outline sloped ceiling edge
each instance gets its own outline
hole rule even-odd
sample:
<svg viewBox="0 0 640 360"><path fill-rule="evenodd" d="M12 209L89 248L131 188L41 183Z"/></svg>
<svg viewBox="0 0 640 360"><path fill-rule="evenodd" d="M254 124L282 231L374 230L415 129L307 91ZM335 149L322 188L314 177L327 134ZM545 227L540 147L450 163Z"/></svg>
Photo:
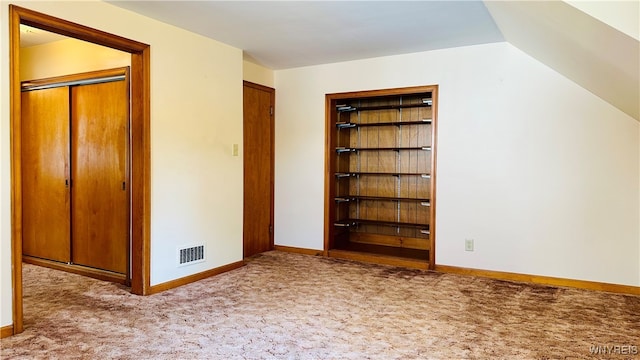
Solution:
<svg viewBox="0 0 640 360"><path fill-rule="evenodd" d="M624 33L561 1L533 1L521 2L485 1L485 5L507 41L521 50L545 64L640 122L640 42Z"/></svg>

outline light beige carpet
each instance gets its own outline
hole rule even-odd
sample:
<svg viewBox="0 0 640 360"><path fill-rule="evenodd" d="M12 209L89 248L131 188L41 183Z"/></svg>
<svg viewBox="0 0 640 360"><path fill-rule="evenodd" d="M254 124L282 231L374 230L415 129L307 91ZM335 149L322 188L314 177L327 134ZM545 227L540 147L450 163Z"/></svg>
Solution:
<svg viewBox="0 0 640 360"><path fill-rule="evenodd" d="M640 347L640 297L533 285L367 264L271 251L258 257L242 268L149 297L132 296L125 287L66 273L24 264L24 309L26 330L21 334L1 340L1 359L631 359L640 357L632 351Z"/></svg>

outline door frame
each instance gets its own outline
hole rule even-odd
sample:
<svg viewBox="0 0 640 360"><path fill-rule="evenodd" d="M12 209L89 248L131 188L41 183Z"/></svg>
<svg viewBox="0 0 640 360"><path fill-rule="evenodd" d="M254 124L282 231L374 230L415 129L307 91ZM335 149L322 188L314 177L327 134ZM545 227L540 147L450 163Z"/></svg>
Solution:
<svg viewBox="0 0 640 360"><path fill-rule="evenodd" d="M22 273L22 227L21 118L21 88L19 67L20 51L20 34L19 25L24 24L77 39L131 53L131 126L130 130L131 172L131 227L131 293L147 296L150 290L150 140L150 46L142 43L14 5L9 5L9 61L10 83L11 211L12 234L11 239L12 252L13 322L13 335L23 331Z"/></svg>
<svg viewBox="0 0 640 360"><path fill-rule="evenodd" d="M275 232L274 215L274 199L275 191L274 193L275 155L275 89L273 88L251 82L244 80L243 83L243 98L244 96L244 87L249 87L258 90L268 92L270 96L270 102L272 109L270 127L270 138L271 136L270 152L270 223L272 227L269 237L270 243L270 249L274 250L274 236ZM247 164L244 158L245 154L243 150L243 185L244 183L244 179L247 175ZM246 142L244 128L245 124L244 113L243 115L243 142ZM243 257L245 257L244 250L245 243L244 232L244 224L243 227ZM243 198L247 198L244 192L244 186L243 189ZM247 211L245 210L243 205L243 212Z"/></svg>
<svg viewBox="0 0 640 360"><path fill-rule="evenodd" d="M74 87L99 84L104 82L121 81L126 83L126 101L127 111L125 123L125 150L124 177L126 184L126 215L127 226L125 258L126 268L125 273L118 273L111 271L78 264L73 261L73 250L69 251L69 258L64 262L31 256L24 254L24 238L22 242L23 248L22 262L38 265L74 273L112 282L121 283L130 287L131 273L131 245L130 234L131 226L130 169L131 165L130 136L130 105L131 101L130 88L130 66L56 76L47 78L26 80L21 82L21 91L39 91L43 88L48 89L58 87L68 87L67 97L71 98ZM73 132L71 125L70 128L68 144L70 151L68 157L68 171L66 175L69 179L73 179L71 161L73 150L72 141L70 136ZM70 187L68 195L70 196L69 212L70 216L73 208L73 187ZM73 227L70 227L68 236L70 249L73 249ZM72 113L73 106L69 106L69 114ZM24 143L24 138L20 140ZM24 166L21 171L25 171Z"/></svg>
<svg viewBox="0 0 640 360"><path fill-rule="evenodd" d="M333 246L333 209L335 189L333 173L335 168L334 158L335 154L335 118L336 102L348 99L403 95L431 92L433 97L431 136L431 162L430 195L429 236L429 259L423 259L428 261L428 270L434 270L436 266L436 195L437 173L437 149L438 97L439 85L431 85L361 91L325 94L325 166L324 189L324 256L329 256ZM423 264L421 260L417 263L412 260L399 262L392 260L387 264L415 267L420 269ZM376 256L362 255L376 262L381 262L383 258Z"/></svg>

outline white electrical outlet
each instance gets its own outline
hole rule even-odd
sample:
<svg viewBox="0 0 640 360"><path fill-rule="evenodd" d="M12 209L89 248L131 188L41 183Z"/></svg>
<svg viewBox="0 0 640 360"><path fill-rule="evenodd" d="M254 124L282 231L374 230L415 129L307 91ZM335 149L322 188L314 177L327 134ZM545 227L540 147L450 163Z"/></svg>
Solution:
<svg viewBox="0 0 640 360"><path fill-rule="evenodd" d="M465 239L465 251L474 251L474 239Z"/></svg>

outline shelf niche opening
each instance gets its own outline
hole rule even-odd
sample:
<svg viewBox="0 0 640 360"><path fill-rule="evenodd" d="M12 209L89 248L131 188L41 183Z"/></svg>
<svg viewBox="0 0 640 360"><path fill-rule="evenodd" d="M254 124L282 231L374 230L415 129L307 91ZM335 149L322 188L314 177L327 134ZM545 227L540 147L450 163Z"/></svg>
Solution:
<svg viewBox="0 0 640 360"><path fill-rule="evenodd" d="M435 210L436 150L438 85L329 94L326 95L325 204L325 253L329 256L426 269L433 269L435 265Z"/></svg>

